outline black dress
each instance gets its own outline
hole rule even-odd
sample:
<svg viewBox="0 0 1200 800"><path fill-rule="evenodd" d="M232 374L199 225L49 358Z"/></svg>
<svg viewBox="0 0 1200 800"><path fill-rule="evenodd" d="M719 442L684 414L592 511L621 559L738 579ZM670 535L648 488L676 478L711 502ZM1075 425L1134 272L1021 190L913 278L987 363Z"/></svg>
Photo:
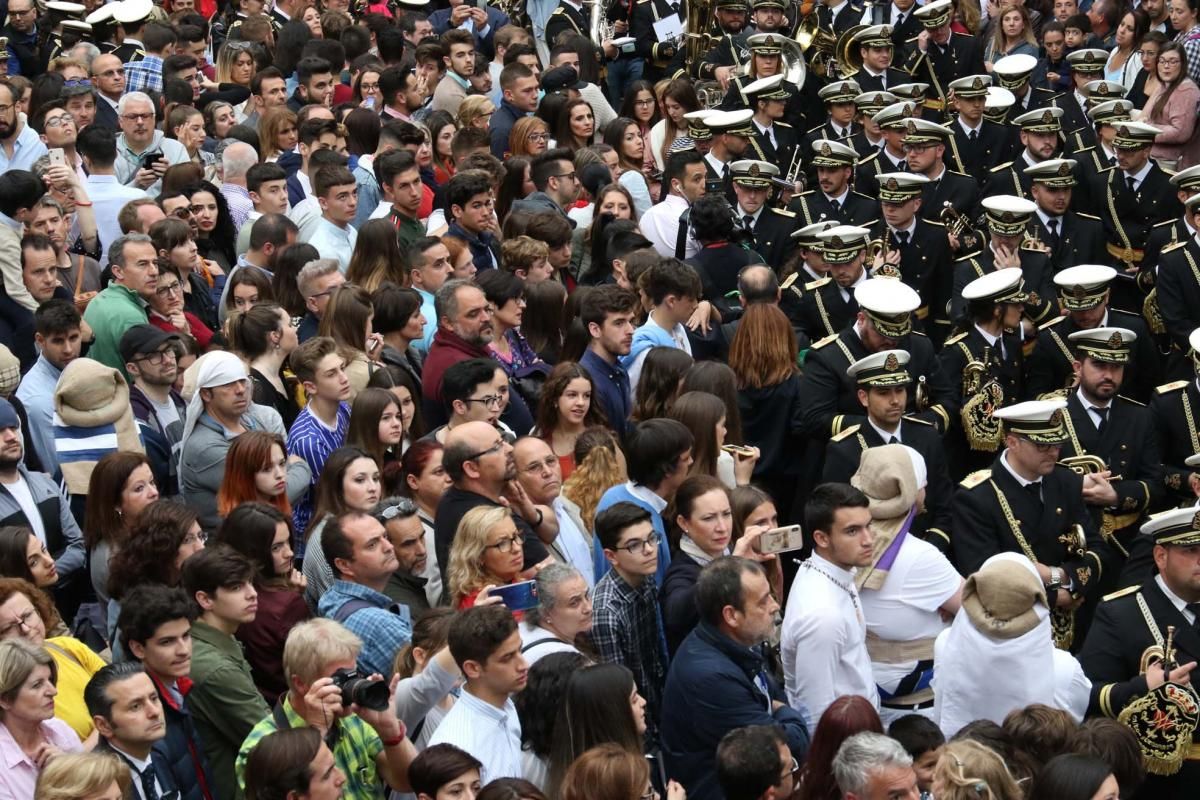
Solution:
<svg viewBox="0 0 1200 800"><path fill-rule="evenodd" d="M267 377L255 368L251 368L250 375L253 385L253 402L273 408L278 411L283 421L285 429L290 429L300 410L292 396L285 394L281 394ZM286 379L284 379L285 389L288 385Z"/></svg>

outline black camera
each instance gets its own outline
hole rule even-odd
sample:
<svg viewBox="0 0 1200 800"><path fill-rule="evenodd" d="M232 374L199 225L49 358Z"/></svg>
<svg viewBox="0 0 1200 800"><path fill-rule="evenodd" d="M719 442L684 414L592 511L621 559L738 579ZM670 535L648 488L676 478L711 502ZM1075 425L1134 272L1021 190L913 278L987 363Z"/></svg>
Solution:
<svg viewBox="0 0 1200 800"><path fill-rule="evenodd" d="M390 692L387 682L383 680L371 680L361 674L357 670L340 668L332 676L333 684L341 689L343 706L357 705L363 708L381 711L389 708Z"/></svg>

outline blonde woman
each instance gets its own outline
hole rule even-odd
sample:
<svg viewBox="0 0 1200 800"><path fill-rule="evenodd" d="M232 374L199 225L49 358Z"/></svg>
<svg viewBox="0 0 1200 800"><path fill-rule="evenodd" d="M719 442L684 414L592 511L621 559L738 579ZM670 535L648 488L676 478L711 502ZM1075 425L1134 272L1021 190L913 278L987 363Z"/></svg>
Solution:
<svg viewBox="0 0 1200 800"><path fill-rule="evenodd" d="M1038 57L1038 44L1034 37L1031 19L1028 11L1024 5L1008 3L1002 6L998 21L993 22L992 33L984 54L985 66L990 73L993 63L1003 57L1016 54L1027 54Z"/></svg>
<svg viewBox="0 0 1200 800"><path fill-rule="evenodd" d="M965 739L946 744L934 770L932 791L937 800L1022 800L1024 795L1002 759L995 751L974 740Z"/></svg>
<svg viewBox="0 0 1200 800"><path fill-rule="evenodd" d="M260 147L264 162L275 162L283 153L292 151L296 146L298 140L297 115L288 108L283 106L268 108L260 118L258 128Z"/></svg>
<svg viewBox="0 0 1200 800"><path fill-rule="evenodd" d="M472 607L489 588L513 583L520 579L524 559L521 535L508 508L496 506L481 506L468 511L459 524L452 543L447 573L452 604L461 610Z"/></svg>
<svg viewBox="0 0 1200 800"><path fill-rule="evenodd" d="M464 99L459 108L457 119L457 125L459 129L475 127L484 130L489 128L491 118L496 110L494 103L485 95L471 95Z"/></svg>
<svg viewBox="0 0 1200 800"><path fill-rule="evenodd" d="M93 752L64 754L51 761L40 773L33 796L34 800L122 800L132 787L130 769L114 755Z"/></svg>
<svg viewBox="0 0 1200 800"><path fill-rule="evenodd" d="M216 79L218 84L232 84L248 88L252 77L255 72L255 61L249 47L252 43L248 41L226 41L223 47L218 51L216 66Z"/></svg>
<svg viewBox="0 0 1200 800"><path fill-rule="evenodd" d="M625 460L615 435L608 427L594 426L586 429L576 438L573 454L574 467L562 488L562 497L565 508L579 529L589 535L593 529L597 505L605 491L628 480Z"/></svg>

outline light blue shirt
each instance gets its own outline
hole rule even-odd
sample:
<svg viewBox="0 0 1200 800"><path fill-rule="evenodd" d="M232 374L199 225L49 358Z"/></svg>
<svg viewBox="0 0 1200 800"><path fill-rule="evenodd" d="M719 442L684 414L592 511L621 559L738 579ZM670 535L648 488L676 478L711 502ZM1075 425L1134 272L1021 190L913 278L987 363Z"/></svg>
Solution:
<svg viewBox="0 0 1200 800"><path fill-rule="evenodd" d="M143 163L142 158L146 152L161 152L169 165L173 165L190 161L186 148L178 140L165 138L163 131L155 131L151 143L141 150L136 152L128 145L124 132L117 137L117 158L113 168L120 182L131 185ZM161 179L145 190L149 197L157 197L161 190Z"/></svg>
<svg viewBox="0 0 1200 800"><path fill-rule="evenodd" d="M93 209L102 251L100 262L102 267L107 264L107 250L114 241L122 236L121 228L117 220L120 210L131 200L149 197L146 191L136 187L123 185L115 175L88 175L86 186L86 191L93 204Z"/></svg>
<svg viewBox="0 0 1200 800"><path fill-rule="evenodd" d="M18 169L31 171L35 161L48 152L46 145L42 142L39 135L22 119L20 123L23 128L13 144L13 156L9 157L5 148L0 147L0 172Z"/></svg>
<svg viewBox="0 0 1200 800"><path fill-rule="evenodd" d="M61 371L41 355L22 379L17 389L16 396L25 407L30 425L32 443L42 465L42 471L54 478L57 474L59 466L54 441L53 421L54 405L54 394Z"/></svg>
<svg viewBox="0 0 1200 800"><path fill-rule="evenodd" d="M315 247L322 257L336 259L339 264L340 271L345 275L349 265L357 239L357 232L350 224L343 228L338 226L326 218L322 216L314 233L308 243Z"/></svg>
<svg viewBox="0 0 1200 800"><path fill-rule="evenodd" d="M419 352L427 354L431 346L432 340L438 328L435 307L435 298L433 294L419 288L415 290L421 295L421 313L427 321L422 338L411 343Z"/></svg>
<svg viewBox="0 0 1200 800"><path fill-rule="evenodd" d="M484 784L500 778L523 778L521 750L521 726L512 699L506 700L503 708L498 708L476 697L468 690L464 690L449 712L445 716L430 739L429 746L442 743L452 744L467 752L482 763L480 778Z"/></svg>

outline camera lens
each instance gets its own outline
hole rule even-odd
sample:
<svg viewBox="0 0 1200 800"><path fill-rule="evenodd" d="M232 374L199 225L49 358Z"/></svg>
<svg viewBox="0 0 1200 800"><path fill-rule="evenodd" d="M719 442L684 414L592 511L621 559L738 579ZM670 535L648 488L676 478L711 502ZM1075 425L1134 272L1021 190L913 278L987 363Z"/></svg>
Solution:
<svg viewBox="0 0 1200 800"><path fill-rule="evenodd" d="M347 682L343 689L343 698L349 697L353 703L360 707L383 711L387 709L389 704L389 690L387 682L382 680L372 681L362 678L357 678Z"/></svg>

